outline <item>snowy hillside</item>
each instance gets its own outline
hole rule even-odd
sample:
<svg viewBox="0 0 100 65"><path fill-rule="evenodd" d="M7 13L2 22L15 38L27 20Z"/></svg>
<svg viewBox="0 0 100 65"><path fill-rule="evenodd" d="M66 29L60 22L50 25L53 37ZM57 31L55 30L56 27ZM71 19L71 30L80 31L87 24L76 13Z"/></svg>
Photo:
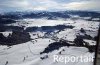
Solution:
<svg viewBox="0 0 100 65"><path fill-rule="evenodd" d="M2 38L7 38L7 40L11 40L8 38L16 38L12 36L14 35L13 31L18 31L25 32L26 35L27 33L27 37L29 37L28 34L29 34L31 39L26 39L24 40L28 40L23 43L20 42L24 42L23 38L21 38L23 41L17 41L22 44L17 44L17 45L12 43L12 40L11 43L14 44L9 46L4 45L0 45L0 65L91 65L94 63L92 62L84 62L86 63L78 62L69 62L65 64L64 62L54 62L54 58L53 57L54 55L65 56L75 56L73 57L82 56L87 56L96 57L94 56L95 54L96 41L95 38L97 37L99 26L100 23L97 21L89 21L84 19L86 19L84 16L82 20L82 18L78 16L71 16L71 18L64 19L62 18L59 19L59 18L55 20L51 19L50 20L46 18L34 19L31 18L19 19L15 21L17 22L6 24L3 25L8 27L10 28L6 28L5 26L6 31L0 31L3 35L0 35L5 37ZM15 36L19 38L25 35L22 35L23 33L20 34L17 34L20 36ZM19 40L18 38L17 40ZM3 40L2 42L4 42ZM14 27L16 28L13 28ZM10 36L12 37L9 37ZM1 40L1 37L0 38ZM78 40L80 41L77 41Z"/></svg>

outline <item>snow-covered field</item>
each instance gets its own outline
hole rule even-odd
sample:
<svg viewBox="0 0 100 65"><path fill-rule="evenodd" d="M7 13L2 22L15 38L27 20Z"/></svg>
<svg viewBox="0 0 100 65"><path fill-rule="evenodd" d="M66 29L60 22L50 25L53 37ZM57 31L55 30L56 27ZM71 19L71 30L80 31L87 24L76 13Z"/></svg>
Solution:
<svg viewBox="0 0 100 65"><path fill-rule="evenodd" d="M63 20L64 19L58 20L54 20L38 19L25 19L23 20L19 20L22 22L11 23L13 24L7 24L7 26L22 26L26 27L24 29L28 28L29 27L39 26L38 27L44 26L48 26L65 25L71 25L75 27L72 29L67 29L67 28L63 30L56 30L50 33L50 36L48 33L47 35L45 31L37 31L29 32L30 35L33 40L30 41L22 44L15 45L10 47L4 46L0 46L0 65L91 65L94 63L92 62L88 62L84 63L80 62L69 62L65 64L64 62L55 62L54 63L53 58L54 60L53 55L65 55L70 57L71 56L81 56L81 55L85 56L92 55L90 56L94 57L95 53L96 52L90 53L88 49L84 47L80 47L70 46L71 47L64 46L60 48L57 50L53 50L52 52L41 54L40 53L44 51L48 46L50 44L54 42L55 42L57 41L53 39L53 37L57 37L59 39L57 40L62 39L70 41L74 41L74 40L76 37L76 35L82 35L84 36L86 34L90 35L92 37L98 36L97 35L99 27L99 22L92 21L80 20L82 19L74 20L69 19ZM96 41L87 39L85 39L83 40L89 43L89 45L96 45ZM7 34L12 32L1 32L0 32L1 33L2 33L6 36L9 35ZM85 33L80 32L80 30L82 27L85 31ZM47 58L41 59L41 57L45 57L48 56ZM75 44L72 42L70 42L70 44Z"/></svg>

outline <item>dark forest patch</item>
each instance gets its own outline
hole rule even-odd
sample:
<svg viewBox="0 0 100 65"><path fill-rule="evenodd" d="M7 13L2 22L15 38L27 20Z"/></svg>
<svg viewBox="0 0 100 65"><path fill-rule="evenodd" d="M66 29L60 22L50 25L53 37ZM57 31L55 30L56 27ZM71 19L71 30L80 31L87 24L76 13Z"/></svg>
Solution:
<svg viewBox="0 0 100 65"><path fill-rule="evenodd" d="M60 41L49 44L48 47L45 48L43 52L40 52L40 54L52 52L52 51L57 50L62 47L67 46L68 47L72 46L79 47L84 47L88 49L89 51L89 52L93 53L91 52L95 52L96 45L89 45L89 43L84 41L82 37L80 36L78 36L78 37L73 40L75 41L71 41L75 44L70 44L70 41L62 40L60 40Z"/></svg>
<svg viewBox="0 0 100 65"><path fill-rule="evenodd" d="M15 26L10 26L0 25L0 32L9 31L22 31L25 30L21 27Z"/></svg>
<svg viewBox="0 0 100 65"><path fill-rule="evenodd" d="M71 25L57 25L55 26L48 26L36 27L30 27L26 28L25 32L26 30L26 32L39 31L44 31L48 32L51 31L52 32L56 30L61 30L69 28L69 29L73 29L75 27Z"/></svg>
<svg viewBox="0 0 100 65"><path fill-rule="evenodd" d="M24 32L14 31L15 32L11 32L13 33L8 35L10 36L6 37L1 33L0 34L0 44L2 45L6 45L10 46L23 43L27 42L31 40L30 37L29 33Z"/></svg>

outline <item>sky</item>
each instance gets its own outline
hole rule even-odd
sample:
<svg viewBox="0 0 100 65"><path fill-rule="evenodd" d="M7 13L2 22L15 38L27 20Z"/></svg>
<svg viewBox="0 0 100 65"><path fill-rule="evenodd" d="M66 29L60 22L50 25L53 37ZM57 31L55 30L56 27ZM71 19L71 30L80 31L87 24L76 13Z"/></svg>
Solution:
<svg viewBox="0 0 100 65"><path fill-rule="evenodd" d="M100 4L99 6L100 0L0 0L0 12L4 12L17 11L38 11L36 10L41 11L56 11L71 10L84 10L87 11L85 10L92 11L100 11Z"/></svg>

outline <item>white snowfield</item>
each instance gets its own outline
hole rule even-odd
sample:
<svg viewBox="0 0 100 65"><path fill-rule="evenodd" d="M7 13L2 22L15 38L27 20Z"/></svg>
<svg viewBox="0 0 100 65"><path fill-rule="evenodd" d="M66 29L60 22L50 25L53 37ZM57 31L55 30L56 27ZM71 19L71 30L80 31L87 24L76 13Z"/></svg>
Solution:
<svg viewBox="0 0 100 65"><path fill-rule="evenodd" d="M83 47L79 47L69 46L71 47L64 46L58 49L48 53L40 54L40 52L43 52L45 48L47 48L49 44L53 43L54 42L56 41L51 38L53 37L44 38L40 38L44 36L46 32L36 31L38 32L34 31L36 32L29 32L31 36L32 39L36 39L34 40L32 40L28 42L16 45L10 47L4 46L0 46L0 65L93 65L93 62L69 62L65 64L64 62L54 62L54 57L52 56L57 55L65 55L70 57L73 56L77 57L78 56L86 56L90 55L90 56L94 57L95 53L94 52L92 53L88 52L89 50L87 48ZM37 27L46 26L65 25L69 25L76 26L72 29L63 29L65 30L58 32L60 33L52 33L52 36L55 36L59 38L59 39L63 39L67 40L72 41L76 38L76 35L84 35L84 33L82 33L79 31L82 27L86 32L87 34L92 36L93 37L97 36L99 26L99 22L92 21L80 20L82 19L77 20L73 20L69 19L65 20L54 20L38 19L26 19L24 20L19 20L22 22L18 22L11 24L7 25L10 26L10 25L15 26L25 26L26 28L28 27L39 26ZM96 41L84 39L84 41L88 42L91 45L96 45ZM41 59L41 57L45 57L48 56L47 58L43 59ZM7 36L5 32L4 31L4 35ZM39 39L38 37L39 35L40 37ZM37 35L32 35L35 34ZM75 43L70 43L73 44Z"/></svg>
<svg viewBox="0 0 100 65"><path fill-rule="evenodd" d="M55 20L47 20L43 18L41 19L29 19L17 20L21 22L17 22L12 24L8 24L9 27L9 25L16 26L23 26L28 27L39 26L37 27L46 26L51 26L60 25L65 23L75 23L73 21L68 19L69 20L61 20L63 19ZM68 22L66 22L66 21L67 21Z"/></svg>
<svg viewBox="0 0 100 65"><path fill-rule="evenodd" d="M6 37L8 37L10 33L11 35L12 33L12 31L6 31L4 32L0 32L1 33Z"/></svg>

